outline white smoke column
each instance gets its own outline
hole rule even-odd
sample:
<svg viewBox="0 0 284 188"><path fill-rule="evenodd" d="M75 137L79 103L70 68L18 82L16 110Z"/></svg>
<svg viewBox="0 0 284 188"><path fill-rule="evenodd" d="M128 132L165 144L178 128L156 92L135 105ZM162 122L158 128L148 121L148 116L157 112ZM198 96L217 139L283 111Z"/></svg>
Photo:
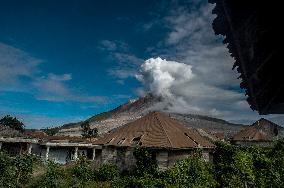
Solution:
<svg viewBox="0 0 284 188"><path fill-rule="evenodd" d="M202 115L208 115L222 118L228 114L230 115L228 110L238 110L243 108L240 102L244 101L244 96L240 93L221 88L212 84L207 84L203 78L215 80L216 75L207 78L205 74L200 73L196 68L191 65L168 60L159 58L150 58L143 63L140 68L140 74L135 77L144 84L144 88L146 92L150 92L155 96L164 98L163 102L159 104L159 110L163 110L180 113L196 113ZM212 76L212 74L206 73Z"/></svg>
<svg viewBox="0 0 284 188"><path fill-rule="evenodd" d="M159 57L157 58L151 58L145 61L145 63L141 65L140 74L136 76L138 80L140 80L151 93L157 96L161 96L166 98L170 98L174 97L172 89L176 86L182 85L189 82L194 76L191 69L192 69L191 65L180 63L173 61L167 61L165 58L164 60Z"/></svg>

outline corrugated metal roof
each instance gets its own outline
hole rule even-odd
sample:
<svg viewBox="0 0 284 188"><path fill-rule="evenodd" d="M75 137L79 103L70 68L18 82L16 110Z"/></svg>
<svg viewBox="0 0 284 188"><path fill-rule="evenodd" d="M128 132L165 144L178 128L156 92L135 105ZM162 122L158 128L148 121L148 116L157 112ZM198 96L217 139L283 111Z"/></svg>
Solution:
<svg viewBox="0 0 284 188"><path fill-rule="evenodd" d="M102 145L123 146L135 146L139 145L143 147L162 148L170 148L174 149L187 148L211 148L215 146L197 133L197 132L182 125L177 121L171 118L166 115L159 112L152 112L147 115L135 121L118 128L112 132L99 139L94 143Z"/></svg>

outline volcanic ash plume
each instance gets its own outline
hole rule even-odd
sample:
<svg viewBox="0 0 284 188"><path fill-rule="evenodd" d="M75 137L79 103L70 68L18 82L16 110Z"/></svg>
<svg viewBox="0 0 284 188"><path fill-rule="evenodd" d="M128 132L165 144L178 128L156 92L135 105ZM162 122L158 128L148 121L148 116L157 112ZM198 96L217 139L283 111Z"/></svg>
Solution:
<svg viewBox="0 0 284 188"><path fill-rule="evenodd" d="M144 84L145 92L150 92L155 96L162 97L166 106L162 105L167 111L181 113L197 113L203 115L208 115L220 117L227 114L229 109L233 107L235 108L240 101L243 101L243 96L238 92L227 90L212 84L209 84L202 78L207 77L213 74L202 75L196 71L192 65L181 63L174 61L167 61L167 60L159 58L152 58L147 60L141 65L140 74L135 77ZM211 80L215 78L211 76ZM236 105L231 105L235 103Z"/></svg>
<svg viewBox="0 0 284 188"><path fill-rule="evenodd" d="M185 88L188 88L189 83L193 80L195 76L192 71L192 66L187 64L179 63L174 61L170 61L164 60L159 57L157 58L151 58L147 60L142 64L139 75L136 75L136 78L144 84L146 92L149 92L156 96L163 98L165 103L170 104L170 106L165 107L174 112L179 112L182 110L184 113L185 107L188 111L188 109L195 110L191 107L190 107L184 99L186 91Z"/></svg>
<svg viewBox="0 0 284 188"><path fill-rule="evenodd" d="M144 64L143 63L140 70L140 74L135 77L139 80L144 84L146 90L150 91L154 95L165 97L173 97L176 93L176 89L187 83L191 81L194 76L191 69L191 65L187 65L182 63L179 63L174 61L170 61L164 60L159 57L155 59L153 58L146 60Z"/></svg>

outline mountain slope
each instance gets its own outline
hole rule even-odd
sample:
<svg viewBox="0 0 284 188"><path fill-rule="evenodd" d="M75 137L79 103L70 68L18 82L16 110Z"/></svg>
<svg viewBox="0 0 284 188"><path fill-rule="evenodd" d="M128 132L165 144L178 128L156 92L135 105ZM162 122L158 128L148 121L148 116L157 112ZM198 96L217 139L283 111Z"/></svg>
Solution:
<svg viewBox="0 0 284 188"><path fill-rule="evenodd" d="M99 114L92 117L85 121L89 121L92 128L97 128L100 134L106 133L113 129L135 120L147 114L152 111L161 111L166 113L173 118L177 119L185 125L196 129L200 129L204 130L208 132L224 132L225 134L229 134L234 133L240 130L245 125L230 123L224 120L219 119L206 116L197 115L184 113L184 114L168 112L167 107L169 104L164 102L161 97L155 97L149 94L144 97L142 97L136 100L132 100L127 103L120 106L110 111ZM82 122L67 124L62 126L58 134L61 135L80 136L81 134L80 126Z"/></svg>

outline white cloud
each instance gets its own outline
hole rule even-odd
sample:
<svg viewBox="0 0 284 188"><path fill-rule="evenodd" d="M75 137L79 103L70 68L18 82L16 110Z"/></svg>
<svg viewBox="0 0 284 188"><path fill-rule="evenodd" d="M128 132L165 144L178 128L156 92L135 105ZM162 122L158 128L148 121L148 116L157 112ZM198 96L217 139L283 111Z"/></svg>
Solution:
<svg viewBox="0 0 284 188"><path fill-rule="evenodd" d="M87 102L92 102L103 103L107 101L106 97L100 96L95 96L83 94L77 91L69 86L68 81L72 80L72 76L70 73L62 74L56 74L52 73L44 74L42 70L39 68L39 64L43 62L42 60L33 57L24 51L20 49L14 47L0 42L0 91L4 91L11 90L15 92L20 92L18 91L29 93L36 97L36 98L40 100L55 101L64 101ZM24 77L29 79L23 80Z"/></svg>
<svg viewBox="0 0 284 188"><path fill-rule="evenodd" d="M100 44L98 48L102 50L111 51L126 51L130 48L129 47L126 43L119 41L103 40L100 43Z"/></svg>
<svg viewBox="0 0 284 188"><path fill-rule="evenodd" d="M243 94L238 92L233 91L220 88L201 80L202 75L196 74L198 72L194 72L193 66L175 61L170 61L164 60L158 57L147 60L145 62L141 67L140 72L136 77L144 84L146 90L157 96L162 96L168 105L167 110L182 113L196 113L221 117L231 114L228 112L234 108L242 110L244 106L242 102L244 98Z"/></svg>
<svg viewBox="0 0 284 188"><path fill-rule="evenodd" d="M138 80L142 81L148 88L152 93L157 95L160 96L172 97L174 94L173 86L188 84L192 79L194 76L191 69L192 67L189 65L184 64L173 61L169 61L163 60L159 57L155 59L153 58L146 60L144 64L142 64L141 69L141 74L136 76Z"/></svg>
<svg viewBox="0 0 284 188"><path fill-rule="evenodd" d="M130 48L129 47L126 43L119 41L102 40L100 44L99 49L103 50L107 52L108 56L115 64L115 66L111 68L107 71L109 75L120 79L118 83L118 84L122 84L124 79L131 77L134 77L137 72L137 68L142 64L144 60L136 56L130 52Z"/></svg>
<svg viewBox="0 0 284 188"><path fill-rule="evenodd" d="M49 73L48 76L51 80L58 81L68 81L72 79L72 75L70 74L66 74L58 75L51 73Z"/></svg>
<svg viewBox="0 0 284 188"><path fill-rule="evenodd" d="M106 97L100 96L90 96L77 92L71 88L70 88L66 82L71 80L72 78L71 74L66 74L58 75L50 73L47 77L43 77L37 78L33 81L32 85L37 89L37 93L36 95L37 99L41 100L54 101L66 101L87 102L96 102L103 103L107 101Z"/></svg>
<svg viewBox="0 0 284 188"><path fill-rule="evenodd" d="M214 34L211 24L214 18L211 12L214 5L201 1L197 1L200 2L188 7L182 5L174 6L168 15L164 17L164 21L165 25L169 30L167 37L162 41L158 43L156 47L149 47L153 56L165 57L173 61L163 60L159 58L152 58L144 62L140 69L140 73L137 77L145 86L144 90L139 89L139 93L143 94L149 91L166 98L164 104L159 104L159 107L171 111L185 113L195 113L213 116L235 122L251 123L261 117L256 112L251 110L246 100L245 94L239 88L240 80L237 79L238 73L232 70L234 60L231 57L225 45L221 42L222 38ZM282 115L278 115L276 119L284 119ZM265 118L275 117L272 115ZM179 69L176 67L183 67Z"/></svg>
<svg viewBox="0 0 284 188"><path fill-rule="evenodd" d="M16 85L18 85L19 79L22 77L26 77L30 78L34 76L35 74L39 72L38 66L41 62L41 60L31 57L30 55L23 51L14 47L7 45L3 43L0 43L0 82L1 90L11 87L11 84Z"/></svg>
<svg viewBox="0 0 284 188"><path fill-rule="evenodd" d="M238 73L232 70L234 60L231 57L225 45L221 43L222 38L214 34L211 24L214 18L211 12L214 5L202 1L198 1L189 7L181 6L172 6L172 10L164 19L165 26L169 29L167 37L162 41L158 43L156 47L149 47L153 56L158 56L165 57L174 61L163 60L160 58L152 58L144 62L140 69L140 73L137 77L145 86L144 90L138 88L138 93L143 94L150 91L159 96L163 96L166 100L157 107L180 113L196 113L225 119L230 121L244 123L251 123L260 118L257 112L251 110L246 100L245 94L239 88L240 80L237 79ZM264 118L276 120L283 123L284 115L271 115Z"/></svg>

